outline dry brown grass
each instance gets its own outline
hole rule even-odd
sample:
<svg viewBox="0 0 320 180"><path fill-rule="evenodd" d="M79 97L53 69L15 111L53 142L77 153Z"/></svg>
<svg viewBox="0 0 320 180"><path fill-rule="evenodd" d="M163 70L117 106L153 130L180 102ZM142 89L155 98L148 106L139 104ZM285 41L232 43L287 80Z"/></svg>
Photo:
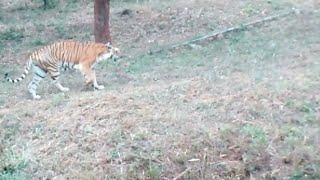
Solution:
<svg viewBox="0 0 320 180"><path fill-rule="evenodd" d="M68 93L61 93L52 88L48 80L41 84L40 93L44 95L42 100L31 101L25 91L25 82L14 87L1 80L0 97L0 179L182 179L320 179L320 163L319 138L320 112L319 105L320 69L318 58L320 54L319 23L320 14L314 11L319 5L318 1L303 2L299 0L267 3L263 1L201 1L182 1L166 2L150 1L150 3L113 5L112 30L115 43L129 56L118 64L107 63L101 66L97 74L100 82L109 86L105 91L83 90L80 75L76 73L65 74L63 80L72 90ZM1 41L3 49L0 72L8 71L18 75L24 64L22 57L45 42L71 37L79 39L92 39L91 30L92 4L82 1L73 7L66 3L61 5L61 15L52 16L58 9L50 10L36 21L28 21L44 12L38 10L22 9L16 10L15 6L7 4L6 13L12 15L4 17L6 24L0 25L7 28L14 27L16 31L24 34L23 38ZM187 47L171 52L140 56L149 49L182 41L207 32L290 9L293 5L303 10L301 15L296 15L249 30L233 33L221 39L198 44L197 48ZM120 16L124 9L132 10L130 15ZM36 9L37 5L30 1L30 6ZM44 25L43 30L35 25ZM18 64L18 68L11 65Z"/></svg>

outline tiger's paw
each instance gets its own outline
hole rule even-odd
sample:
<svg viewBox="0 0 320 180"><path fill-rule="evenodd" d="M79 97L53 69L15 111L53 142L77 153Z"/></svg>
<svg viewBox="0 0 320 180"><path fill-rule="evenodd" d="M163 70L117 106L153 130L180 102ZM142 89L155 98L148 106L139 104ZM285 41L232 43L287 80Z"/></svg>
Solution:
<svg viewBox="0 0 320 180"><path fill-rule="evenodd" d="M94 89L100 90L104 89L104 86L103 85L99 85L94 87L96 88Z"/></svg>
<svg viewBox="0 0 320 180"><path fill-rule="evenodd" d="M60 89L62 92L68 92L70 89L66 87L64 87Z"/></svg>
<svg viewBox="0 0 320 180"><path fill-rule="evenodd" d="M39 95L33 95L33 99L36 100L42 99L41 98L41 96Z"/></svg>

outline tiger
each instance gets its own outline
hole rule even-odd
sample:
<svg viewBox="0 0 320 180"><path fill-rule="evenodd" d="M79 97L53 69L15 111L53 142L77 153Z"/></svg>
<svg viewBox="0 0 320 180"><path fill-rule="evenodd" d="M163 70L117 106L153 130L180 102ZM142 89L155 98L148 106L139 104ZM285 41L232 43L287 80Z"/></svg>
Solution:
<svg viewBox="0 0 320 180"><path fill-rule="evenodd" d="M104 89L104 86L97 83L96 76L94 68L99 62L109 59L116 61L121 57L120 52L118 48L112 46L110 42L104 43L89 42L84 42L73 40L67 40L54 43L43 47L30 54L29 58L25 67L24 73L20 77L12 80L6 72L5 78L8 82L15 83L22 81L26 76L29 72L32 67L33 77L32 81L28 84L28 90L31 95L33 99L39 99L42 97L37 94L37 89L41 81L49 74L54 84L60 91L65 92L69 91L69 88L62 86L59 80L60 72L62 70L78 69L85 78L85 84L93 86L94 89L100 90Z"/></svg>

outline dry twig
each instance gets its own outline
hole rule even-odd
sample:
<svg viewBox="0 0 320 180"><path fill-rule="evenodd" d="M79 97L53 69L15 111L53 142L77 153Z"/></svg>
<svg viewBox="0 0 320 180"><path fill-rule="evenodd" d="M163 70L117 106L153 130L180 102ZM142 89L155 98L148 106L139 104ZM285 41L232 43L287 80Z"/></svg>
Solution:
<svg viewBox="0 0 320 180"><path fill-rule="evenodd" d="M172 180L177 180L183 176L184 175L192 169L190 167L188 168L182 172L177 176Z"/></svg>

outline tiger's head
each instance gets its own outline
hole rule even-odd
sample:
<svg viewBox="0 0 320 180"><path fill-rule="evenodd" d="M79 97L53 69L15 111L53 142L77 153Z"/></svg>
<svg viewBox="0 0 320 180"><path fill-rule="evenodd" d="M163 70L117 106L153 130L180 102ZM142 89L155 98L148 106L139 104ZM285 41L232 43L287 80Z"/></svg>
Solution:
<svg viewBox="0 0 320 180"><path fill-rule="evenodd" d="M115 62L122 57L120 50L117 48L112 46L110 42L107 42L105 45L105 46L108 50L111 55L110 54L110 59L111 59Z"/></svg>

